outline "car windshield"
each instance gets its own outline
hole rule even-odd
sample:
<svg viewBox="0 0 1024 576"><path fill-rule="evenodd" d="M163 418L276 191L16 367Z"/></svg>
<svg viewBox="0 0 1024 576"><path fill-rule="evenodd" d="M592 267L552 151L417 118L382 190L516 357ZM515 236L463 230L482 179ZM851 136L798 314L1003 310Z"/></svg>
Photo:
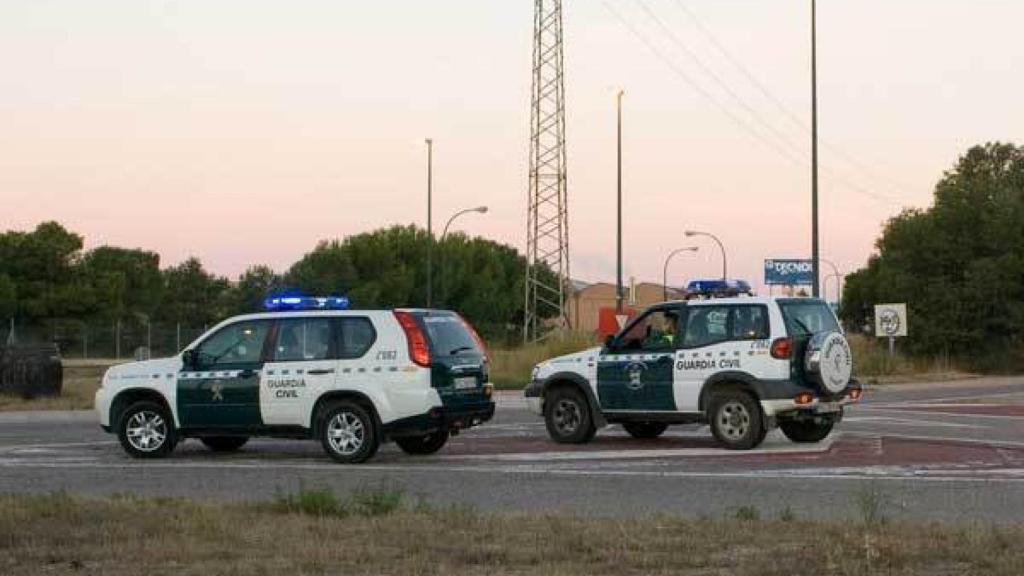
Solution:
<svg viewBox="0 0 1024 576"><path fill-rule="evenodd" d="M783 316L785 320L788 333L792 336L804 336L827 331L841 331L834 315L828 305L821 301L813 300L795 302L785 302L780 304Z"/></svg>
<svg viewBox="0 0 1024 576"><path fill-rule="evenodd" d="M437 354L450 356L462 354L482 354L479 345L460 317L453 315L430 315L421 317L432 347Z"/></svg>

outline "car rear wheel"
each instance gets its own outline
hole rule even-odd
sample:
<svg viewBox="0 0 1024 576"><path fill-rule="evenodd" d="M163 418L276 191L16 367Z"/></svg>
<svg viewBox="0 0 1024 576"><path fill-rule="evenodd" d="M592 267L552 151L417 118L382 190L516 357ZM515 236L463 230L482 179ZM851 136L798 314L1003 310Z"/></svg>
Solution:
<svg viewBox="0 0 1024 576"><path fill-rule="evenodd" d="M554 441L559 443L582 444L590 441L596 433L596 427L594 423L589 403L583 393L576 388L560 387L550 391L545 400L545 422L549 435Z"/></svg>
<svg viewBox="0 0 1024 576"><path fill-rule="evenodd" d="M365 462L375 454L379 446L379 436L375 420L365 408L351 401L342 401L330 405L323 411L319 427L319 433L323 449L336 462L349 464Z"/></svg>
<svg viewBox="0 0 1024 576"><path fill-rule="evenodd" d="M412 455L426 455L433 454L440 450L446 443L449 437L448 430L439 430L428 434L416 436L402 437L398 437L394 439L396 444L406 453Z"/></svg>
<svg viewBox="0 0 1024 576"><path fill-rule="evenodd" d="M819 442L827 437L833 429L835 423L831 418L817 422L813 420L799 421L796 420L780 421L779 426L786 437L792 441L798 443L815 443Z"/></svg>
<svg viewBox="0 0 1024 576"><path fill-rule="evenodd" d="M734 450L747 450L758 446L764 439L766 432L759 403L748 393L738 390L726 390L714 394L711 400L710 422L713 435L724 447Z"/></svg>
<svg viewBox="0 0 1024 576"><path fill-rule="evenodd" d="M168 410L160 404L152 401L140 401L131 405L121 413L118 423L118 438L124 450L130 455L137 458L164 458L173 451L177 442L177 436L172 417Z"/></svg>
<svg viewBox="0 0 1024 576"><path fill-rule="evenodd" d="M659 437L668 428L668 424L657 422L633 422L629 423L624 423L623 427L632 437L640 439L650 439Z"/></svg>
<svg viewBox="0 0 1024 576"><path fill-rule="evenodd" d="M209 450L216 452L232 452L237 450L246 444L249 438L244 436L206 436L199 439Z"/></svg>

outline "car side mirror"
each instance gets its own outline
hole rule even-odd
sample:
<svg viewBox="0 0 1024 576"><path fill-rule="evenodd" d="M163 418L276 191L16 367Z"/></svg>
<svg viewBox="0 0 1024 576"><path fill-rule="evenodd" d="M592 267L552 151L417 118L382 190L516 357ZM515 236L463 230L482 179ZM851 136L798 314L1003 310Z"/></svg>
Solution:
<svg viewBox="0 0 1024 576"><path fill-rule="evenodd" d="M611 350L615 342L615 335L610 334L605 337L603 346L605 350Z"/></svg>
<svg viewBox="0 0 1024 576"><path fill-rule="evenodd" d="M193 349L188 349L190 350L185 350L182 354L182 362L184 368L190 370L194 370L198 362L198 355L197 351Z"/></svg>

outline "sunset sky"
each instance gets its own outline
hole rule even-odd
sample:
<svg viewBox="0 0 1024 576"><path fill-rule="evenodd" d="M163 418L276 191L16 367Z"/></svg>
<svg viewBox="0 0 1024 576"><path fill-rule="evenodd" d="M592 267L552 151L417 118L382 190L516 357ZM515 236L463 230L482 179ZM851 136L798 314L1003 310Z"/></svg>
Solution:
<svg viewBox="0 0 1024 576"><path fill-rule="evenodd" d="M529 0L305 0L296 2L240 0L5 0L0 5L0 229L30 229L43 220L57 220L86 237L88 247L106 244L153 249L167 266L194 254L216 273L235 276L251 264L266 263L281 271L323 239L425 220L425 136L435 143L435 227L457 210L484 203L491 212L466 216L455 228L523 248L525 240L532 7ZM693 227L718 233L729 250L731 275L761 281L762 259L809 254L809 2L792 0L565 0L572 275L590 281L614 279L615 167L614 86L625 88L625 252L627 276L659 282L664 255L691 242L682 231ZM822 254L849 272L865 263L884 220L905 207L927 207L934 184L968 146L993 140L1020 141L1024 130L1024 43L1019 39L1024 5L1020 0L819 0L819 43L822 162ZM718 274L721 259L713 245L700 240L700 254L682 256L673 267L673 280ZM744 68L737 68L702 31L707 30ZM774 96L780 106L750 81L749 73Z"/></svg>

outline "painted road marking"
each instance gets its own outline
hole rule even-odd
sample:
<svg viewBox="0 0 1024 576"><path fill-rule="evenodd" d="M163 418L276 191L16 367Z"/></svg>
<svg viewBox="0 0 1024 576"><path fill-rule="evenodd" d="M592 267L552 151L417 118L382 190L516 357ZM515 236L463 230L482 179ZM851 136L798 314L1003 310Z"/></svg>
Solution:
<svg viewBox="0 0 1024 576"><path fill-rule="evenodd" d="M926 420L901 418L882 416L848 416L843 419L843 423L860 423L869 422L892 423L906 426L941 427L988 429L992 426L978 425Z"/></svg>

